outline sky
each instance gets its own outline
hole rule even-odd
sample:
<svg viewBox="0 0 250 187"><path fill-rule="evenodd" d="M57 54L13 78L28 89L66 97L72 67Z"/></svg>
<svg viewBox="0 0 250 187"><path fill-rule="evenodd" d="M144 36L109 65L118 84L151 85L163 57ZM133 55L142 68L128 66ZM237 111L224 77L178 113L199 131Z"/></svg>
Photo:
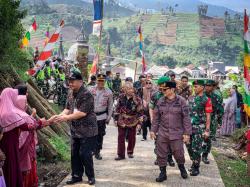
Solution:
<svg viewBox="0 0 250 187"><path fill-rule="evenodd" d="M250 0L201 0L199 1L205 2L211 4L223 6L231 9L234 10L241 12L243 12L245 8L248 10L248 14L250 11Z"/></svg>

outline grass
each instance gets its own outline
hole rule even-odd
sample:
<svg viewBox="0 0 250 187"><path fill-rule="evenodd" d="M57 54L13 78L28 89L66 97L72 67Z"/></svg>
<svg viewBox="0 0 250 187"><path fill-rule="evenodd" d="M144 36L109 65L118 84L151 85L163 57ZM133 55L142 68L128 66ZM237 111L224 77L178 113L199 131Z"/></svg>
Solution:
<svg viewBox="0 0 250 187"><path fill-rule="evenodd" d="M225 185L225 187L249 187L250 185L250 177L249 177L246 175L247 171L247 167L246 162L245 162L240 159L233 160L221 155L215 151L213 151L213 156L214 156L220 171L220 174Z"/></svg>
<svg viewBox="0 0 250 187"><path fill-rule="evenodd" d="M55 148L58 152L59 154L59 158L57 159L64 161L70 161L70 145L61 137L56 136L58 137L54 137L50 139L49 140L49 141Z"/></svg>

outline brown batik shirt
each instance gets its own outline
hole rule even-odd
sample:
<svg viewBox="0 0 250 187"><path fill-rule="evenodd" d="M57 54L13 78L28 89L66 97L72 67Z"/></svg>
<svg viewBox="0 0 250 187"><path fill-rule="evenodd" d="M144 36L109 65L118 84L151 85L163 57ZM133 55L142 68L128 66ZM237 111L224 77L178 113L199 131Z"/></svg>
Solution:
<svg viewBox="0 0 250 187"><path fill-rule="evenodd" d="M84 117L77 120L73 120L71 123L70 127L71 133L72 138L84 138L96 136L98 133L96 114L94 112L94 98L90 92L84 87L82 86L78 92L76 94L71 91L68 96L66 107L70 111L71 115L76 110L88 114Z"/></svg>

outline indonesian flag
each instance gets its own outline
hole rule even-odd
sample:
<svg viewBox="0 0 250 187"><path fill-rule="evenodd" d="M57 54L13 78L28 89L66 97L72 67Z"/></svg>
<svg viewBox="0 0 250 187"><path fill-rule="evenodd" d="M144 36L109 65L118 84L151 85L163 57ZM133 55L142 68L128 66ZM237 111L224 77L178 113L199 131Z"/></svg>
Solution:
<svg viewBox="0 0 250 187"><path fill-rule="evenodd" d="M37 30L37 26L36 19L34 16L34 20L30 28L29 29L26 33L23 39L22 40L21 48L28 47L29 44L31 39L31 33L32 31L36 31Z"/></svg>
<svg viewBox="0 0 250 187"><path fill-rule="evenodd" d="M247 14L246 10L245 8L244 21L244 40L245 40L249 42L250 42L250 38L249 23L249 18Z"/></svg>
<svg viewBox="0 0 250 187"><path fill-rule="evenodd" d="M64 21L62 20L59 26L54 33L50 38L47 44L44 48L39 57L38 61L36 65L36 66L32 69L36 71L32 71L30 69L27 73L31 75L35 75L30 73L35 72L36 72L41 69L44 65L44 62L49 59L52 55L52 54L55 44L58 40L62 29L64 25Z"/></svg>

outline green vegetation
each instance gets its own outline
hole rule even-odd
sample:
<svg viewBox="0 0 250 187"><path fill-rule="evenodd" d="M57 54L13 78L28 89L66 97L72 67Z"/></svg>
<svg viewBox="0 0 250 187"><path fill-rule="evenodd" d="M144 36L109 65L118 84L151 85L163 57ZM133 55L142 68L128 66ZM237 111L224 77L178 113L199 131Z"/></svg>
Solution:
<svg viewBox="0 0 250 187"><path fill-rule="evenodd" d="M70 160L70 147L68 142L67 142L62 138L58 136L54 137L50 139L49 140L49 141L54 147L58 152L59 154L59 158L58 158L59 160L68 161Z"/></svg>
<svg viewBox="0 0 250 187"><path fill-rule="evenodd" d="M221 176L226 187L248 187L250 183L250 178L246 175L247 171L247 167L246 162L245 162L240 159L233 160L220 154L215 151L213 151L213 154L218 165L220 172Z"/></svg>

